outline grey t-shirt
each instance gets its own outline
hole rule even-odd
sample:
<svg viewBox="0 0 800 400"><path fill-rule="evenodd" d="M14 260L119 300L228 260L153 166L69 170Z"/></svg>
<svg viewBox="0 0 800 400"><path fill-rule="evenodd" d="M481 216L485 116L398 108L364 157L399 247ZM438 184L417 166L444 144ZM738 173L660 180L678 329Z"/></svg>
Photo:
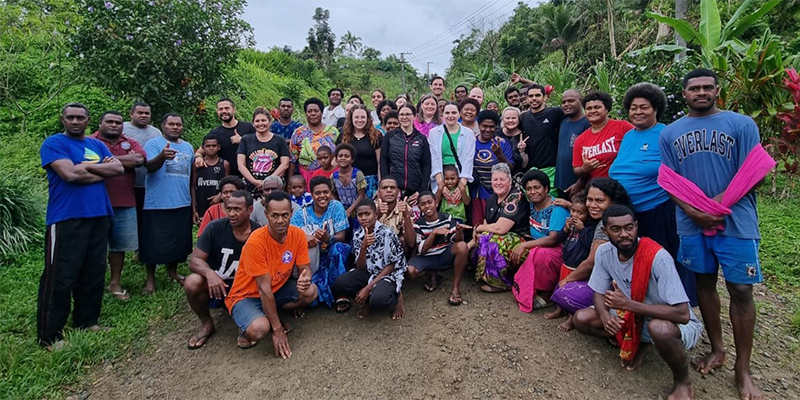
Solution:
<svg viewBox="0 0 800 400"><path fill-rule="evenodd" d="M601 241L608 242L609 238L603 230L604 225L602 221L600 221L597 225L594 233L593 242L596 241Z"/></svg>
<svg viewBox="0 0 800 400"><path fill-rule="evenodd" d="M672 305L686 303L688 308L689 300L677 273L673 259L666 250L662 249L656 255L654 259L647 291L645 297L644 304L663 304ZM629 298L631 297L631 281L633 265L633 257L626 262L619 262L618 251L611 243L606 243L599 246L596 252L594 269L591 274L588 284L596 293L604 293L612 288L612 281L616 282L621 291ZM690 320L698 321L696 317L689 307Z"/></svg>
<svg viewBox="0 0 800 400"><path fill-rule="evenodd" d="M150 125L145 128L141 128L137 127L130 122L124 122L123 127L123 134L127 137L137 141L143 148L149 140L162 135L160 130ZM136 174L135 187L145 187L146 168L142 166L135 169Z"/></svg>
<svg viewBox="0 0 800 400"><path fill-rule="evenodd" d="M266 217L266 213L265 208L261 201L258 200L253 202L253 210L251 214L250 219L256 222L262 226L268 226L268 221ZM291 202L292 206L292 213L293 213L301 207L295 202Z"/></svg>

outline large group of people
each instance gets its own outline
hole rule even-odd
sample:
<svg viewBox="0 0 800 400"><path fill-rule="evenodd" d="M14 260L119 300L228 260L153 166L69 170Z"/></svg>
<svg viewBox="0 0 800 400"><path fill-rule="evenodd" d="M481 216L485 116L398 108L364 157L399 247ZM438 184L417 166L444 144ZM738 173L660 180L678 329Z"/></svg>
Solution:
<svg viewBox="0 0 800 400"><path fill-rule="evenodd" d="M469 272L482 292L511 294L522 312L545 310L544 319L565 318L558 328L608 338L618 347L624 367L638 369L648 349L653 346L674 373L670 399L692 398L686 351L698 342L705 324L712 350L691 363L703 375L726 364L716 277L720 266L728 288L736 353L735 376L742 398L762 399L749 370L755 319L752 286L762 280L758 256L759 237L754 189L775 163L763 150L756 125L749 117L717 109L718 82L714 72L697 68L683 78L683 94L690 112L667 127L659 121L666 108L666 96L658 86L643 82L630 87L622 102L630 121L610 119L614 99L608 93L564 90L560 107L547 106L552 89L513 74L502 111L497 101L484 104L483 90L459 85L449 96L445 79L437 76L416 104L405 94L390 100L382 89L370 92L371 109L355 94L346 101L343 89L330 89L327 104L313 97L302 104L306 122L294 121L294 101L282 98L273 112L261 107L253 112L251 122L241 121L233 99L221 98L215 108L221 123L195 148L183 138L184 118L177 113L164 114L159 129L151 125L150 107L141 101L131 106L129 123L116 110L102 113L96 133L85 137L90 111L80 103L68 103L60 113L65 132L48 137L41 146L41 160L49 181L45 266L39 287L38 338L49 350L63 344L63 329L71 309L75 328L98 330L106 264L112 269L107 291L122 302L131 295L120 283L125 253L135 251L148 272L142 295L156 292L155 266L164 264L169 277L183 286L189 304L202 325L188 340L188 349L201 349L216 330L209 309L224 307L240 330L236 345L246 349L271 336L276 356L290 358L288 315L302 316L306 307L328 307L342 314L356 306L360 319L382 311L399 320L405 313L404 287L419 279L426 292L436 292L443 283L442 271L453 267L453 279L447 302L454 307L463 304L462 279ZM189 256L190 275L182 277L176 268ZM193 224L200 224L197 242L193 247ZM699 322L692 309L699 305L704 323Z"/></svg>

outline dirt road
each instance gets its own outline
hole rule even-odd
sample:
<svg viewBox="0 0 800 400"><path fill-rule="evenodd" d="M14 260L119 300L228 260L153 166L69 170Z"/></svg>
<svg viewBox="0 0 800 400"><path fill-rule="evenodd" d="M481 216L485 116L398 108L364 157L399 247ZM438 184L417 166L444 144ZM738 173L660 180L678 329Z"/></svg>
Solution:
<svg viewBox="0 0 800 400"><path fill-rule="evenodd" d="M357 319L355 309L341 316L328 309L310 309L304 319L289 320L295 327L289 338L294 357L285 361L274 357L270 340L246 351L235 347L236 327L227 315L216 313L217 331L202 350L188 351L185 344L198 325L187 305L170 325L151 333L149 349L115 365L108 364L89 381L96 383L87 389L91 399L485 399L655 399L664 398L671 386L671 373L656 353L649 354L641 371L629 372L619 367L616 350L603 340L584 337L574 331L562 334L556 327L560 321L544 320L541 312L526 314L519 312L510 294L483 294L470 282L463 285L466 304L456 308L446 304L448 289L426 294L418 281L406 285L407 311L405 320L391 321L387 315L373 315L365 320ZM759 323L753 367L757 381L771 399L800 399L800 377L797 370L797 340L787 336L781 299L759 288ZM726 366L708 376L690 373L697 399L735 399L737 395L733 380L733 348L729 321L723 322L730 354ZM706 336L690 355L697 355L709 349Z"/></svg>

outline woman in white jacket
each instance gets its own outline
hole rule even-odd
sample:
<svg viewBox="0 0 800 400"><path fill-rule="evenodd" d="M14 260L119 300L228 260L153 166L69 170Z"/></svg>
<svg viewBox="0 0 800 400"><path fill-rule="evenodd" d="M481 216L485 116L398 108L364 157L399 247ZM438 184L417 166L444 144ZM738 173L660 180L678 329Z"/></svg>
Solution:
<svg viewBox="0 0 800 400"><path fill-rule="evenodd" d="M434 192L444 186L443 171L444 165L454 165L458 168L460 180L458 185L461 190L465 189L468 183L473 181L473 163L475 155L475 148L476 140L475 133L470 129L461 125L458 121L460 116L460 110L457 104L449 101L444 107L443 124L431 129L428 139L430 145L431 159L431 187Z"/></svg>

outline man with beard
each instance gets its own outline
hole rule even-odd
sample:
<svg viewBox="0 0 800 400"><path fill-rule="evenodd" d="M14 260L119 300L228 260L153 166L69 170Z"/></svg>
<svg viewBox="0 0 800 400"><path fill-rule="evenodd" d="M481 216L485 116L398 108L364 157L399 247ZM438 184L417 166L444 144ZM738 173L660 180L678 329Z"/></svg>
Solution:
<svg viewBox="0 0 800 400"><path fill-rule="evenodd" d="M294 105L292 100L288 98L282 98L279 102L278 107L279 117L270 125L270 131L285 138L288 144L295 130L301 126L301 122L292 120L292 116L294 111Z"/></svg>
<svg viewBox="0 0 800 400"><path fill-rule="evenodd" d="M238 165L237 160L237 150L242 137L248 134L254 134L256 131L252 124L242 121L236 120L236 108L233 100L227 98L223 98L218 101L216 110L218 117L222 123L220 126L210 131L209 135L217 137L220 145L219 156L226 161L232 166ZM201 146L195 154L195 166L198 168L207 167L203 157L205 153ZM231 175L242 176L237 168L231 168Z"/></svg>
<svg viewBox="0 0 800 400"><path fill-rule="evenodd" d="M89 121L89 112L85 105L78 103L69 103L61 110L61 121L65 129L64 133L52 135L45 139L40 149L41 165L46 171L49 184L46 219L47 229L45 237L45 261L38 292L37 333L39 344L51 351L63 346L63 329L67 322L72 300L74 304L72 319L75 328L96 331L104 330L98 324L102 301L110 220L113 210L103 180L124 174L124 167L108 150L101 141L83 136Z"/></svg>
<svg viewBox="0 0 800 400"><path fill-rule="evenodd" d="M339 119L346 117L346 113L341 104L343 96L343 91L338 88L334 88L328 91L329 106L324 108L322 117L322 121L325 125L336 126Z"/></svg>
<svg viewBox="0 0 800 400"><path fill-rule="evenodd" d="M515 107L519 108L520 104L520 93L517 88L512 86L506 89L504 93L504 97L509 107Z"/></svg>
<svg viewBox="0 0 800 400"><path fill-rule="evenodd" d="M454 93L456 103L460 103L460 101L467 97L468 93L467 88L465 85L459 85L455 88Z"/></svg>
<svg viewBox="0 0 800 400"><path fill-rule="evenodd" d="M92 137L97 139L104 143L109 150L122 164L125 170L123 175L106 179L105 184L113 208L114 214L111 219L111 228L108 241L108 261L110 268L110 282L107 290L118 299L123 301L129 299L129 293L121 287L120 282L126 251L138 251L136 200L134 190L136 175L134 169L143 165L145 160L145 153L142 147L137 141L129 139L122 133L123 117L118 111L107 111L101 115L99 129Z"/></svg>
<svg viewBox="0 0 800 400"><path fill-rule="evenodd" d="M690 308L688 299L669 253L650 238L638 238L638 226L632 210L625 206L616 204L609 207L603 214L603 230L611 242L600 245L596 250L595 265L588 284L594 291L594 308L586 308L578 311L574 317L576 329L581 333L598 337L615 338L620 347L621 365L632 372L640 367L647 351L652 345L668 365L673 374L673 387L668 399L691 399L693 394L689 379L687 356L686 352L696 344L702 334L702 326Z"/></svg>
<svg viewBox="0 0 800 400"><path fill-rule="evenodd" d="M558 143L558 152L556 164L555 179L555 187L559 190L559 194L568 199L573 195L581 191L586 182L579 181L575 175L572 166L573 148L576 138L587 129L591 126L586 118L581 103L581 95L579 91L575 89L569 89L562 94L561 107L565 117L561 122L559 130Z"/></svg>
<svg viewBox="0 0 800 400"><path fill-rule="evenodd" d="M719 110L716 105L719 92L718 80L715 72L705 69L697 69L688 73L683 80L683 95L689 108L688 114L665 128L660 137L661 160L664 166L660 172L659 183L670 175L663 168L667 168L690 182L675 182L682 187L693 184L706 196L716 202L723 202L730 210L728 215L720 216L707 213L670 194L677 205L677 220L680 243L679 261L688 269L695 272L698 300L711 345L711 352L691 362L702 375L724 366L727 352L724 346L720 318L720 302L717 290L718 268L722 269L730 299L730 315L736 352L734 374L741 399L763 399L764 395L753 380L750 368L756 314L753 299L753 285L762 282L762 277L758 255L760 236L756 206L755 186L748 184L744 195L737 201L724 196L735 179L759 182L774 164L771 159L764 161L769 165L756 177L756 168L743 166L760 150L765 158L769 158L761 147L758 127L750 117L729 111ZM716 234L707 235L702 232L710 229Z"/></svg>
<svg viewBox="0 0 800 400"><path fill-rule="evenodd" d="M546 107L547 95L543 86L538 84L532 84L528 90L527 99L529 110L521 114L520 121L526 140L520 142L519 149L527 152L529 161L526 169L535 168L541 170L547 174L552 183L555 179L555 169L558 150L559 128L565 113L559 107ZM554 186L551 190L551 194L557 195L557 190Z"/></svg>

